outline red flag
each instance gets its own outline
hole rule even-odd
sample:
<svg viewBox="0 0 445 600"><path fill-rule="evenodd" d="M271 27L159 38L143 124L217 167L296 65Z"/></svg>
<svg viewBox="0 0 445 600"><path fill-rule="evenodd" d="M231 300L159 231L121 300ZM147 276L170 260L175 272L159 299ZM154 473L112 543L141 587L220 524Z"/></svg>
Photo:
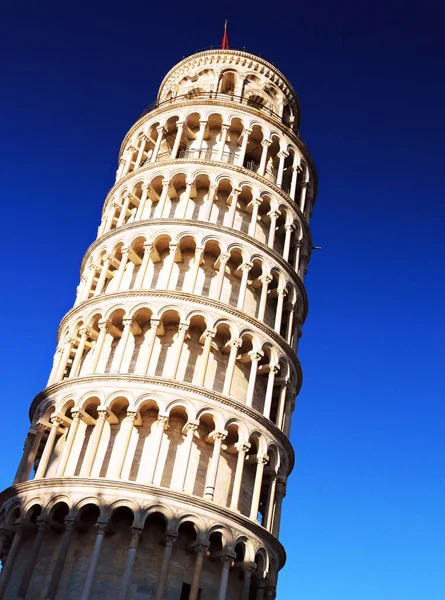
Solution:
<svg viewBox="0 0 445 600"><path fill-rule="evenodd" d="M227 19L225 22L224 28L224 32L222 40L222 49L228 49L228 44L227 25Z"/></svg>

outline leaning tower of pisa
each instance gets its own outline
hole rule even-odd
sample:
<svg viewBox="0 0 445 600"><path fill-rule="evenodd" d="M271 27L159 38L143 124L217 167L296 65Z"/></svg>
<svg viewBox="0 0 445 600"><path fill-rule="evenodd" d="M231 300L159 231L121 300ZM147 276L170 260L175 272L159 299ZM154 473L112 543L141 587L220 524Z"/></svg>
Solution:
<svg viewBox="0 0 445 600"><path fill-rule="evenodd" d="M278 574L286 559L279 537L281 506L295 457L289 439L291 419L303 376L296 354L308 303L303 282L312 246L308 224L316 192L316 175L310 156L299 135L300 110L296 94L284 75L272 63L240 50L208 50L186 57L165 76L156 100L135 123L122 141L115 183L106 196L97 237L84 254L75 304L59 324L57 349L47 387L32 401L29 415L31 424L13 485L0 494L0 553L3 564L0 580L0 598L10 599L263 600L275 598Z"/></svg>

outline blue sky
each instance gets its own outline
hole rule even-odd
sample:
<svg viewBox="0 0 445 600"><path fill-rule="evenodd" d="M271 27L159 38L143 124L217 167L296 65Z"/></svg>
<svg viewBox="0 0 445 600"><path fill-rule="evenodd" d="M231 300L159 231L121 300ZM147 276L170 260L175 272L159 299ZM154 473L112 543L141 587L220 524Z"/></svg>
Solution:
<svg viewBox="0 0 445 600"><path fill-rule="evenodd" d="M305 380L294 415L292 437L298 461L289 482L283 517L282 540L288 551L288 563L280 577L278 600L444 600L445 588L443 578L445 526L444 436L443 263L445 258L443 156L445 88L443 74L445 49L439 4L386 1L286 3L252 3L207 3L89 2L66 3L19 1L3 5L1 124L1 183L3 234L3 293L0 299L3 317L2 389L3 448L0 487L11 483L28 426L27 411L32 398L46 383L51 364L58 322L73 303L82 255L95 236L105 195L112 184L119 145L128 128L155 96L164 73L184 56L221 40L224 19L229 18L229 44L262 53L285 73L296 89L302 105L302 135L308 144L319 172L319 194L312 221L314 243L324 248L312 257L307 282L310 308L300 348Z"/></svg>

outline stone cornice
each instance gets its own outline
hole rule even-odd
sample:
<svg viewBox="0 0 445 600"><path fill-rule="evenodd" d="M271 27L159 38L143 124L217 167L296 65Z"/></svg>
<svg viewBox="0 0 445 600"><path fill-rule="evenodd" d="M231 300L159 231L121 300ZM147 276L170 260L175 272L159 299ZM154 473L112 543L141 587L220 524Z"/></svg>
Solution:
<svg viewBox="0 0 445 600"><path fill-rule="evenodd" d="M144 299L155 298L163 298L174 299L199 305L200 306L208 306L217 309L220 314L226 313L238 318L261 331L272 339L283 351L288 359L293 365L295 369L298 381L297 393L301 390L302 372L300 363L297 356L291 347L282 336L269 326L262 322L233 307L230 307L224 303L192 294L180 292L175 292L167 290L137 290L129 292L118 292L110 295L105 294L94 297L87 300L74 307L65 315L59 325L57 332L57 339L59 340L60 334L68 320L72 319L77 313L83 312L84 308L97 304L102 307L104 299L118 301L129 298L140 298Z"/></svg>
<svg viewBox="0 0 445 600"><path fill-rule="evenodd" d="M223 232L236 238L243 240L262 251L274 260L280 265L297 287L303 302L304 311L302 321L306 319L308 308L308 299L304 284L293 268L274 250L245 233L226 227L204 221L200 221L181 219L148 219L146 220L133 222L113 229L95 240L87 249L82 260L80 268L80 277L85 268L89 255L105 241L126 231L141 228L160 225L164 228L170 225L180 225L182 224L188 228L206 228L214 231Z"/></svg>
<svg viewBox="0 0 445 600"><path fill-rule="evenodd" d="M244 167L233 165L221 161L213 161L202 159L173 159L175 160L158 161L142 167L128 174L115 183L108 193L104 203L105 208L108 196L113 193L119 184L130 179L132 175L144 172L144 170L161 165L178 164L204 164L221 169L222 165L224 169L228 169L249 176L272 189L276 193L289 203L299 216L307 235L310 235L309 226L297 203L291 199L289 195L278 186L264 177ZM314 165L307 149L303 153L303 146L301 141L297 144L309 163L314 174L314 205L317 192L317 179ZM119 159L124 148L129 136L133 134L135 128L140 126L139 120L129 132L122 143L119 155ZM177 106L193 104L192 105L200 104L196 101L194 102L188 101L187 102L174 104ZM144 123L147 116L151 117L153 113L149 113L140 120ZM215 102L214 105L224 106L225 103ZM164 110L160 107L159 111L160 113ZM230 108L230 103L226 105Z"/></svg>
<svg viewBox="0 0 445 600"><path fill-rule="evenodd" d="M286 557L285 550L277 538L263 527L244 516L212 502L207 501L202 498L170 489L124 481L98 478L65 477L61 478L45 478L19 483L6 489L0 493L0 505L12 500L22 494L28 494L35 491L38 496L54 488L54 494L60 494L62 490L69 493L69 489L85 488L85 497L103 496L109 490L110 495L118 495L124 500L125 493L140 494L144 499L152 495L158 501L164 497L168 501L184 504L184 511L190 513L192 507L209 513L209 517L214 521L217 515L247 530L260 539L275 552L280 561L280 568L285 565ZM141 508L146 507L141 501Z"/></svg>
<svg viewBox="0 0 445 600"><path fill-rule="evenodd" d="M76 384L91 384L93 389L97 388L99 383L111 382L116 383L123 381L136 385L142 385L147 383L151 385L181 391L185 390L192 394L229 407L240 413L244 414L264 427L281 445L289 458L289 475L293 469L295 458L294 451L289 439L276 425L257 410L220 393L193 384L157 376L141 376L130 374L98 374L79 378L67 379L49 386L37 394L30 405L29 416L31 422L35 411L40 403L58 391L71 387Z"/></svg>

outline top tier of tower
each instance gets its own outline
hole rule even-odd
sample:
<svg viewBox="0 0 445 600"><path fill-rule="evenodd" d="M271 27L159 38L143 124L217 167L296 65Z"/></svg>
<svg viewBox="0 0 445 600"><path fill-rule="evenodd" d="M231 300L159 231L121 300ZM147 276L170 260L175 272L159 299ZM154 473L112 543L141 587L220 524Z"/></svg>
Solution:
<svg viewBox="0 0 445 600"><path fill-rule="evenodd" d="M172 68L165 77L160 87L157 100L158 103L181 97L226 96L245 104L262 109L277 117L294 130L298 131L300 120L300 108L296 93L288 80L275 66L259 57L243 51L231 50L217 50L213 49L194 54L184 59Z"/></svg>

